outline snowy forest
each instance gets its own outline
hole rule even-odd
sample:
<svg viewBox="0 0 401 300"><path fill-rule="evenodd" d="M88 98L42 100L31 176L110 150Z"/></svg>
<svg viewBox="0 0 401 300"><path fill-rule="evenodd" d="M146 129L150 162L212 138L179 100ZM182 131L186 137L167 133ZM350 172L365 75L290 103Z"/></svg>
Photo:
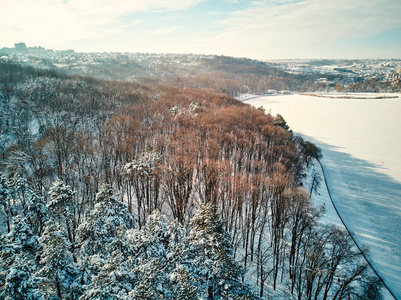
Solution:
<svg viewBox="0 0 401 300"><path fill-rule="evenodd" d="M282 116L273 116L224 94L209 90L96 79L3 62L0 68L0 299L274 299L269 292L279 290L286 295L282 299L380 299L380 285L347 233L336 227L325 224L319 220L324 208L313 206L311 198L321 179L314 177L308 181L311 168L321 154L316 146L293 133Z"/></svg>

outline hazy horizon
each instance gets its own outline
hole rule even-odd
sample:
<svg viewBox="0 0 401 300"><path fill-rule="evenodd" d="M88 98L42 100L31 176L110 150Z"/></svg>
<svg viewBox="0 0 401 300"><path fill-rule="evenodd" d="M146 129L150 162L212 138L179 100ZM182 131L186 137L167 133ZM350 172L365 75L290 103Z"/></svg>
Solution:
<svg viewBox="0 0 401 300"><path fill-rule="evenodd" d="M14 43L25 42L28 47L42 46L48 49L62 50L73 49L78 52L183 53L224 55L266 60L277 59L401 59L401 20L398 15L401 10L401 1L385 0L322 1L314 0L282 0L260 1L222 0L217 1L195 0L138 0L134 1L118 0L39 0L34 2L21 0L10 1L0 0L0 6L7 12L0 21L0 47L13 47Z"/></svg>

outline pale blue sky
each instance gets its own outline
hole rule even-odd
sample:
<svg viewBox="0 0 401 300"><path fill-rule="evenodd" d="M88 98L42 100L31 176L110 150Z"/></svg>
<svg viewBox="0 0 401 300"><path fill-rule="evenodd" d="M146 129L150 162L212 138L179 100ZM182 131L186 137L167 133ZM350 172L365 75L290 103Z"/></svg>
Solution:
<svg viewBox="0 0 401 300"><path fill-rule="evenodd" d="M14 43L23 41L29 46L42 46L53 49L73 49L80 51L154 52L220 54L261 59L288 58L401 58L401 0L268 0L252 1L230 0L70 0L0 0L0 6L4 12L0 21L0 47L12 47Z"/></svg>

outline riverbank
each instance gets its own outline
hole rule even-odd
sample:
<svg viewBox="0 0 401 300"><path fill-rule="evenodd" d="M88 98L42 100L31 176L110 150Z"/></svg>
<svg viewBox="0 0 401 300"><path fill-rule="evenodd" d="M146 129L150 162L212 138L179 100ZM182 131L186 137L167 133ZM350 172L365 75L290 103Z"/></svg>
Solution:
<svg viewBox="0 0 401 300"><path fill-rule="evenodd" d="M257 107L262 107L273 115L281 114L293 131L301 134L321 148L324 160L325 173L331 189L331 194L340 214L360 246L369 248L368 256L372 264L393 291L397 298L401 300L401 252L401 227L401 163L399 152L401 145L401 121L399 117L401 106L399 99L351 99L347 100L298 95L283 95L254 98L245 102Z"/></svg>

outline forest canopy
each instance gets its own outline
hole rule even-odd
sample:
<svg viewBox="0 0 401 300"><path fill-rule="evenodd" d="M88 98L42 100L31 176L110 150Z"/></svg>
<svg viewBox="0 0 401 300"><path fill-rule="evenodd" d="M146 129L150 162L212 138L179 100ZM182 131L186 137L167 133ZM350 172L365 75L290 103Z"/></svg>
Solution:
<svg viewBox="0 0 401 300"><path fill-rule="evenodd" d="M299 299L360 299L376 293L378 288L361 256L346 233L339 229L318 223L322 210L313 206L308 192L302 186L307 171L319 150L292 133L282 116L272 116L226 95L208 90L102 80L25 67L3 62L0 66L0 202L1 206L0 267L0 298L9 299L191 299L207 296L211 299L251 299L266 296L266 287L274 291L280 286Z"/></svg>

